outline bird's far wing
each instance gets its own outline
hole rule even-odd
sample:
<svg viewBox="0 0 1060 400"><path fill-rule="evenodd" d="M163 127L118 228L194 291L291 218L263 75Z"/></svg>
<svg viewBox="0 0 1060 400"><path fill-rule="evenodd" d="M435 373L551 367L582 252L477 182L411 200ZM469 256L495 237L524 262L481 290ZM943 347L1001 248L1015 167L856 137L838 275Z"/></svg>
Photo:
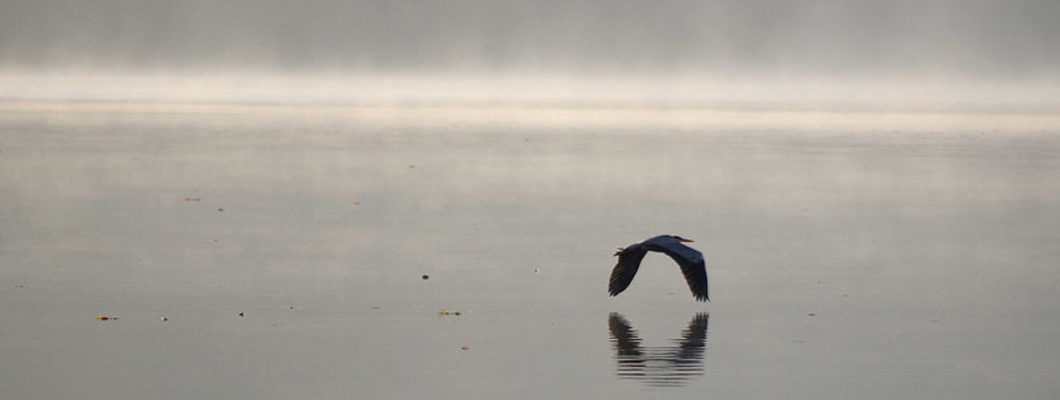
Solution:
<svg viewBox="0 0 1060 400"><path fill-rule="evenodd" d="M708 284L705 263L702 253L694 249L679 243L669 243L663 246L660 246L660 250L668 255L678 263L689 287L695 299L701 301L709 301Z"/></svg>
<svg viewBox="0 0 1060 400"><path fill-rule="evenodd" d="M647 251L647 250L641 247L630 246L623 250L618 255L619 259L611 274L609 282L609 292L610 296L615 296L625 290L630 284L638 270L641 262Z"/></svg>

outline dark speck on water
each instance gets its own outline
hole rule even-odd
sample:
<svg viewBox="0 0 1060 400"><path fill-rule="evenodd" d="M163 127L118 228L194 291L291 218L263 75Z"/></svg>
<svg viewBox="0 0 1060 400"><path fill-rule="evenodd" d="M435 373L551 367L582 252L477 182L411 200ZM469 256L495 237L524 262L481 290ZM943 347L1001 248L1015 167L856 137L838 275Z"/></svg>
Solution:
<svg viewBox="0 0 1060 400"><path fill-rule="evenodd" d="M424 280L430 279L429 278L429 276L425 274L420 277Z"/></svg>

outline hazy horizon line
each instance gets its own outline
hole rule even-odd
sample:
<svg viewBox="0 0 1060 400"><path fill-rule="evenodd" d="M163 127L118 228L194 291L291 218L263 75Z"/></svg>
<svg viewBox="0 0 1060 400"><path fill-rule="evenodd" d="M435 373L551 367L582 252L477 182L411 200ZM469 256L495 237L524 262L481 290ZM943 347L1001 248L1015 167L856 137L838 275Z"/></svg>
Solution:
<svg viewBox="0 0 1060 400"><path fill-rule="evenodd" d="M283 74L265 71L169 72L145 71L140 72L0 69L0 101L111 101L193 103L304 104L436 104L440 103L485 104L591 104L609 106L701 107L830 108L921 110L1060 110L1060 79L1042 79L1031 82L980 79L936 78L883 79L839 77L786 77L693 75L641 76L636 75L581 77L553 74L347 74L343 73Z"/></svg>

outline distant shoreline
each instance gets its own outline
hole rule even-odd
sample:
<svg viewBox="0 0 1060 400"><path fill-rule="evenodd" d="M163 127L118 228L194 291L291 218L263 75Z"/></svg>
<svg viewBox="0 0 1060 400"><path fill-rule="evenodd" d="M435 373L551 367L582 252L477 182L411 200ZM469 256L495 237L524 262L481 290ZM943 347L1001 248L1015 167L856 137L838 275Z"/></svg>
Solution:
<svg viewBox="0 0 1060 400"><path fill-rule="evenodd" d="M63 114L93 114L116 113L174 119L211 117L221 123L228 117L244 122L246 116L274 121L287 120L294 122L307 119L340 123L389 126L456 127L505 127L634 130L652 129L766 131L794 129L798 132L898 132L921 133L971 132L1060 132L1060 111L1040 110L998 110L976 109L954 110L910 110L856 107L841 108L783 107L779 105L699 104L663 104L608 102L473 102L469 101L391 102L350 104L197 102L92 100L37 101L0 99L0 120L56 118Z"/></svg>
<svg viewBox="0 0 1060 400"><path fill-rule="evenodd" d="M145 72L37 71L0 69L0 101L8 102L217 104L264 105L428 107L549 108L794 111L985 112L1060 113L1060 81L1049 79L1014 81L1001 79L911 78L867 79L821 76L807 78L701 75L647 76L570 76L539 74L456 75L442 74L285 74L243 71L184 73Z"/></svg>

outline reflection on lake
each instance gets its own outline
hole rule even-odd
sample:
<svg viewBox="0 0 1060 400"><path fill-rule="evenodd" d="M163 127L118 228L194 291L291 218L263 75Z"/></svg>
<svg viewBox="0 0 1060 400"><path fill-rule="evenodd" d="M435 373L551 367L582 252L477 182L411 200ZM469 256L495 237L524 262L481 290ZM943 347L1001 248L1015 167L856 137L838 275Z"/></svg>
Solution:
<svg viewBox="0 0 1060 400"><path fill-rule="evenodd" d="M769 112L656 109L412 107L316 107L131 104L0 105L0 321L0 391L5 399L303 398L414 399L686 399L705 394L726 399L1055 399L1060 390L1060 269L1060 115ZM692 236L711 261L712 303L695 302L667 257L646 257L633 286L618 297L606 296L614 246L665 233ZM714 319L706 354L707 310Z"/></svg>
<svg viewBox="0 0 1060 400"><path fill-rule="evenodd" d="M626 319L619 313L611 313L609 317L609 328L617 365L617 374L619 378L641 380L652 386L682 386L692 379L703 375L703 359L706 348L709 313L696 313L679 339L671 340L677 345L667 346L641 346L642 340Z"/></svg>

